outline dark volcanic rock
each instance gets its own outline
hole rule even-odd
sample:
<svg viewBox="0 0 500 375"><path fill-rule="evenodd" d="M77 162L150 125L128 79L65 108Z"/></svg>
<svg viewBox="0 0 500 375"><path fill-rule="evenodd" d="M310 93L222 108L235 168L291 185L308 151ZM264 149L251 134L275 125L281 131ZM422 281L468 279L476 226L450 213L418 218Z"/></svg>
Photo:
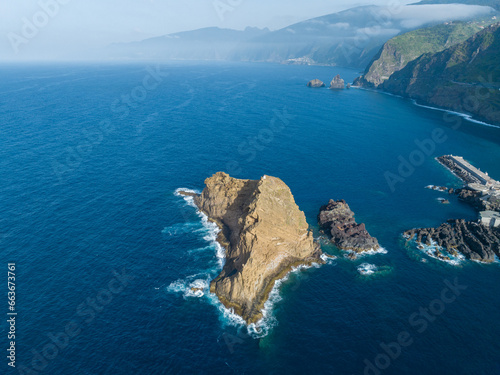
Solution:
<svg viewBox="0 0 500 375"><path fill-rule="evenodd" d="M455 255L457 251L461 253L468 259L486 262L493 262L495 259L495 254L500 257L500 229L487 227L475 222L467 222L464 220L450 220L437 228L425 228L408 230L404 234L409 240L415 239L417 243L422 244L430 245L432 240L449 253Z"/></svg>
<svg viewBox="0 0 500 375"><path fill-rule="evenodd" d="M480 192L472 190L467 188L462 188L464 189L459 189L455 190L455 194L457 194L459 199L460 200L469 204L479 211L500 211L500 201L497 199L491 198L487 200L483 199L483 194Z"/></svg>
<svg viewBox="0 0 500 375"><path fill-rule="evenodd" d="M323 230L331 235L331 241L339 248L343 250L352 250L356 252L360 252L372 250L376 250L380 247L376 238L370 236L364 224L357 224L354 218L354 214L350 209L347 203L343 200L336 201L330 200L328 205L322 206L318 218L318 223Z"/></svg>
<svg viewBox="0 0 500 375"><path fill-rule="evenodd" d="M326 86L325 83L318 79L316 79L309 81L307 85L308 87L317 88L324 87Z"/></svg>

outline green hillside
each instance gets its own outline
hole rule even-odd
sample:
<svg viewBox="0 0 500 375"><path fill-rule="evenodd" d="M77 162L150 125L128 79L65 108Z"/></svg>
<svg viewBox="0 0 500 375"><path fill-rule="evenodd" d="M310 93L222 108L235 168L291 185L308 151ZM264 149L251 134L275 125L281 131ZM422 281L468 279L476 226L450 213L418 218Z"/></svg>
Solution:
<svg viewBox="0 0 500 375"><path fill-rule="evenodd" d="M386 91L415 99L421 102L457 111L470 113L481 119L500 125L500 24L497 23L486 28L465 41L438 53L428 53L407 64L405 68L393 74L381 87Z"/></svg>
<svg viewBox="0 0 500 375"><path fill-rule="evenodd" d="M480 20L465 22L449 22L431 27L419 29L394 37L385 44L368 67L362 79L358 80L357 84L370 87L378 87L394 73L402 69L410 62L426 53L436 53L466 40L496 20L493 16Z"/></svg>

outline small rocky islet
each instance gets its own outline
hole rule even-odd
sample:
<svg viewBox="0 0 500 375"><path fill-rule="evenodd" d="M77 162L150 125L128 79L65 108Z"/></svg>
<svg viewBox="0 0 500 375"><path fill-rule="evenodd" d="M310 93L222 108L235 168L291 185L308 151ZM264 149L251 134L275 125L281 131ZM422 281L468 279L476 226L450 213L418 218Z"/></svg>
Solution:
<svg viewBox="0 0 500 375"><path fill-rule="evenodd" d="M332 80L329 87L330 89L335 90L349 88L352 86L349 84L346 86L345 82L338 73ZM322 81L318 79L313 79L307 83L307 87L315 88L319 88L326 87L326 84Z"/></svg>
<svg viewBox="0 0 500 375"><path fill-rule="evenodd" d="M309 81L307 85L308 87L317 88L326 87L325 83L322 81L318 79L314 79L314 80Z"/></svg>
<svg viewBox="0 0 500 375"><path fill-rule="evenodd" d="M366 229L363 223L359 224L355 221L353 212L344 200L337 200L339 201L330 200L328 204L321 207L318 216L318 223L320 228L323 233L327 233L332 243L341 250L351 251L353 258L357 254L367 251L375 251L381 248L377 239L371 236Z"/></svg>

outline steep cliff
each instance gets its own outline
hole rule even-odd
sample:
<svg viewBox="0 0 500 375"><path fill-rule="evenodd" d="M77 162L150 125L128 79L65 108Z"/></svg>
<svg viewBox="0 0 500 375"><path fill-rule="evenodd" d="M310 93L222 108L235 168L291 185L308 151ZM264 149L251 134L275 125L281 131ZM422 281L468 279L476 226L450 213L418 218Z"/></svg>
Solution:
<svg viewBox="0 0 500 375"><path fill-rule="evenodd" d="M490 26L463 42L453 46L441 52L433 54L426 54L409 63L405 68L393 74L381 87L388 92L415 99L420 102L474 115L480 119L496 124L500 124L500 23Z"/></svg>
<svg viewBox="0 0 500 375"><path fill-rule="evenodd" d="M491 18L486 19L473 22L449 22L431 27L414 30L395 37L386 42L382 48L367 68L363 76L357 79L355 84L360 86L376 88L391 77L394 73L401 70L410 62L416 59L426 53L436 53L466 40L481 30L485 24L493 22Z"/></svg>
<svg viewBox="0 0 500 375"><path fill-rule="evenodd" d="M285 276L295 266L320 261L321 252L319 246L314 242L303 212L299 210L289 189L283 181L275 177L265 176L258 180L241 180L233 178L224 173L219 172L205 181L206 186L201 195L194 197L196 206L221 228L218 240L226 250L226 261L222 271L211 283L210 289L226 307L231 308L248 323L257 322L262 316L262 309L276 280Z"/></svg>

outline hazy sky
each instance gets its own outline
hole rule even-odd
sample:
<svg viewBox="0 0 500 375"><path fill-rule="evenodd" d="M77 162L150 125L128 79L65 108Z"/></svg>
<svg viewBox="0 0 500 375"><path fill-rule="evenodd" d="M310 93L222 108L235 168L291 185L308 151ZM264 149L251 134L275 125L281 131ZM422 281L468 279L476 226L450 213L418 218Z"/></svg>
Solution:
<svg viewBox="0 0 500 375"><path fill-rule="evenodd" d="M217 26L223 28L243 29L248 26L266 27L278 29L300 21L362 5L390 6L395 3L404 5L417 2L414 0L373 0L369 1L329 0L134 0L0 0L0 60L40 58L49 58L55 55L78 56L89 54L114 42L129 42L167 34L210 26ZM459 14L468 14L471 9L466 6L438 5L431 10L425 6L405 9L400 15L410 23L416 21L415 27L427 20L453 17L455 11Z"/></svg>
<svg viewBox="0 0 500 375"><path fill-rule="evenodd" d="M0 0L0 58L6 58L13 53L10 39L17 38L12 33L23 37L36 32L36 37L19 40L20 52L19 57L29 52L43 57L44 54L50 55L51 51L63 49L68 52L101 47L114 42L125 42L144 39L150 37L209 26L242 29L248 26L268 27L277 29L299 21L361 5L387 5L391 0L352 1L346 0L309 0L305 1L283 0L83 0ZM34 32L26 25L26 20L40 26ZM50 14L48 20L39 12L43 9ZM401 0L404 4L416 1Z"/></svg>

